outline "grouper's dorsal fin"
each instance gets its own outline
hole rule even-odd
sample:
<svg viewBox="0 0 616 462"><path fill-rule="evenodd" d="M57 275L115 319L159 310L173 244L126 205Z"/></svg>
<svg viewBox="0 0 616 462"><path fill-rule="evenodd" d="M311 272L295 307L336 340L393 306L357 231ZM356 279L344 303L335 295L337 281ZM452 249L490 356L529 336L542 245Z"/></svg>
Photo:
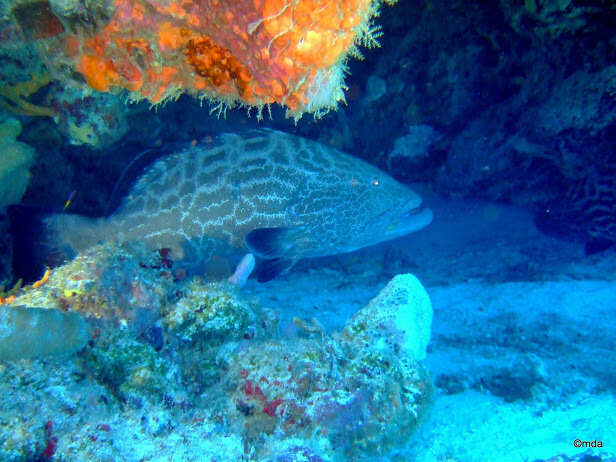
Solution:
<svg viewBox="0 0 616 462"><path fill-rule="evenodd" d="M134 195L139 195L147 193L152 184L165 174L179 162L184 155L185 157L187 149L176 153L164 155L153 163L144 174L141 175L131 188L130 192Z"/></svg>
<svg viewBox="0 0 616 462"><path fill-rule="evenodd" d="M114 186L108 200L105 211L105 216L107 216L119 205L118 196L119 192L123 189L126 178L129 177L134 168L136 168L141 161L151 156L158 157L162 156L157 148L151 148L141 152L134 157L124 168L119 178L115 182ZM128 188L134 190L137 183L142 182L145 175L143 173L136 175L137 181ZM161 168L159 168L159 176L165 171ZM141 168L145 168L142 165Z"/></svg>
<svg viewBox="0 0 616 462"><path fill-rule="evenodd" d="M107 204L105 215L108 216L129 203L136 197L148 194L148 190L154 182L160 178L181 159L181 157L186 149L186 144L182 143L164 147L147 149L136 156L125 166L121 176L117 179ZM180 150L174 153L174 149ZM118 197L122 197L121 201Z"/></svg>
<svg viewBox="0 0 616 462"><path fill-rule="evenodd" d="M297 251L305 237L305 230L301 227L272 227L270 228L257 228L247 233L244 238L245 244L251 252L259 257L266 259L283 258L290 258L298 253Z"/></svg>
<svg viewBox="0 0 616 462"><path fill-rule="evenodd" d="M168 176L170 171L182 169L181 168L192 160L204 155L214 155L224 146L231 143L237 136L231 133L227 133L218 135L206 143L191 144L180 142L167 144L159 148L152 148L140 154L132 160L126 168L132 169L134 163L144 156L156 160L148 162L145 166L141 166L143 171L135 180L127 193L135 197L148 194L150 189L161 177Z"/></svg>

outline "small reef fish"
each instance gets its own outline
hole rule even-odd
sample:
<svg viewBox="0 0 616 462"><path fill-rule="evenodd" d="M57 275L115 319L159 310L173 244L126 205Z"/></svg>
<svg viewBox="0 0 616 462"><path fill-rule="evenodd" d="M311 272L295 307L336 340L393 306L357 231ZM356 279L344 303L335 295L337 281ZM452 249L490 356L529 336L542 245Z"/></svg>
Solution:
<svg viewBox="0 0 616 462"><path fill-rule="evenodd" d="M109 217L93 219L71 214L50 215L45 220L46 227L58 244L80 251L101 241L142 241L153 249L170 248L172 259L204 262L213 255L254 254L259 260L257 275L260 281L266 281L287 270L299 259L344 253L399 237L427 226L434 217L430 209L422 207L421 196L373 166L357 158L310 140L271 130L256 130L243 135L224 134L208 145L191 146L159 159L138 180L117 210Z"/></svg>
<svg viewBox="0 0 616 462"><path fill-rule="evenodd" d="M538 229L548 235L566 240L584 242L586 255L598 253L616 244L616 159L609 159L600 165L593 166L586 176L575 183L563 197L546 205L535 215L535 223Z"/></svg>
<svg viewBox="0 0 616 462"><path fill-rule="evenodd" d="M68 197L66 201L64 206L63 211L67 211L66 210L71 204L76 195L77 191L75 190L73 190Z"/></svg>

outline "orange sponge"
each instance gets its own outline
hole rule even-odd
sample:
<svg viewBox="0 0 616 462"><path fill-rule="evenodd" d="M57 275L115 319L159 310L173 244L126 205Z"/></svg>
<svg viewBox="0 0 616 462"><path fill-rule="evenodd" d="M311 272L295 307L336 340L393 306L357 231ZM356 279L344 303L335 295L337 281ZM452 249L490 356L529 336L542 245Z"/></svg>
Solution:
<svg viewBox="0 0 616 462"><path fill-rule="evenodd" d="M147 99L156 103L186 92L232 106L238 103L262 108L265 104L278 103L287 107L290 115L299 117L306 112L320 114L334 107L344 98L343 69L348 55L357 53L357 45L369 45L376 42L371 24L383 0L113 0L113 16L95 32L76 32L67 36L67 54L92 88L99 91L109 91L117 87L129 90L134 99Z"/></svg>

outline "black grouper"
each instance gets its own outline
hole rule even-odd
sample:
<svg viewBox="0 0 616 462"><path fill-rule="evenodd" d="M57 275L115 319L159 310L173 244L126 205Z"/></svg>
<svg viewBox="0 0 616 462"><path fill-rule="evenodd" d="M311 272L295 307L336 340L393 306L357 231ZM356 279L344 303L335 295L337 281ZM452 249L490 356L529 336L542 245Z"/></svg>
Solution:
<svg viewBox="0 0 616 462"><path fill-rule="evenodd" d="M117 211L107 218L92 219L70 214L59 214L46 217L45 224L58 244L67 245L74 251L80 251L100 241L142 241L153 249L169 248L173 259L203 263L214 255L252 253L262 260L257 271L262 282L291 267L298 259L343 253L395 238L428 226L432 219L432 212L423 206L419 195L366 162L313 141L271 130L258 130L241 136L233 134L222 135L209 145L190 147L162 158L153 164L136 183Z"/></svg>

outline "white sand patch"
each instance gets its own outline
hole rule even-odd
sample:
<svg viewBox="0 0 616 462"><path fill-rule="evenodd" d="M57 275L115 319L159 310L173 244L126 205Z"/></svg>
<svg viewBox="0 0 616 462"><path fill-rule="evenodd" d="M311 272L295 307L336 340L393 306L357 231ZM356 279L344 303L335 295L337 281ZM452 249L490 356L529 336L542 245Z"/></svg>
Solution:
<svg viewBox="0 0 616 462"><path fill-rule="evenodd" d="M420 460L426 462L449 460L469 462L484 462L488 461L517 462L528 460L545 459L558 454L572 455L588 450L583 448L575 449L573 442L577 437L583 440L599 440L611 447L616 438L616 416L612 410L616 408L616 400L610 395L593 396L563 404L562 409L551 410L538 415L532 405L520 404L505 404L502 400L479 393L470 391L459 395L439 397L436 401L431 417L420 431L407 454L408 460Z"/></svg>

